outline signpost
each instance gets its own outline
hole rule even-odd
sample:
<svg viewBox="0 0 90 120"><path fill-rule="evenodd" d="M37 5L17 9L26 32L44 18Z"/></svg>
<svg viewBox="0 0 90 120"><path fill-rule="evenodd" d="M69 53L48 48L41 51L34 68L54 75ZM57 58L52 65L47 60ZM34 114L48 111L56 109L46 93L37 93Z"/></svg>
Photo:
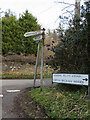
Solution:
<svg viewBox="0 0 90 120"><path fill-rule="evenodd" d="M40 91L42 91L42 87L43 79L43 64L44 60L43 62L44 56L44 45L45 33L45 29L43 29L42 38L42 50L41 63L41 86Z"/></svg>
<svg viewBox="0 0 90 120"><path fill-rule="evenodd" d="M39 40L38 45L37 55L36 62L35 70L34 79L34 86L35 88L36 77L38 64L39 55L40 47L40 42Z"/></svg>
<svg viewBox="0 0 90 120"><path fill-rule="evenodd" d="M52 78L53 81L51 82L55 83L53 82L58 83L70 84L77 85L83 85L88 86L88 96L90 101L90 76L86 74L67 74L63 73L65 74L53 73L53 80Z"/></svg>
<svg viewBox="0 0 90 120"><path fill-rule="evenodd" d="M41 40L42 39L42 35L37 35L39 36L36 36L32 39L35 41Z"/></svg>
<svg viewBox="0 0 90 120"><path fill-rule="evenodd" d="M28 37L38 35L42 35L43 30L38 30L40 31L35 31L27 32L23 35L26 37Z"/></svg>
<svg viewBox="0 0 90 120"><path fill-rule="evenodd" d="M88 86L88 79L89 79L88 75L78 74L53 74L53 82L62 83L71 84L80 85L84 85Z"/></svg>
<svg viewBox="0 0 90 120"><path fill-rule="evenodd" d="M44 45L45 33L45 29L44 28L38 31L34 31L25 33L24 36L27 37L32 36L36 36L32 39L38 42L38 48L37 53L36 64L35 68L34 81L34 86L35 88L36 77L38 64L39 55L40 47L40 43L41 41L39 40L42 40L42 50L41 63L41 86L40 90L42 90L42 86L43 74L43 66L44 52Z"/></svg>

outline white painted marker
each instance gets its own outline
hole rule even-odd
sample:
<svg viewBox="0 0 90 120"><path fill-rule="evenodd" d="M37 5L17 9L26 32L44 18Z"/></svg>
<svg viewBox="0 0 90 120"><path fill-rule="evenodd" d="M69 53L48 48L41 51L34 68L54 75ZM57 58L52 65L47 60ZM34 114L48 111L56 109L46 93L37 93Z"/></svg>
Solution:
<svg viewBox="0 0 90 120"><path fill-rule="evenodd" d="M0 95L1 99L3 96L1 93Z"/></svg>
<svg viewBox="0 0 90 120"><path fill-rule="evenodd" d="M20 90L5 90L8 92L12 92L12 93L16 92L20 92Z"/></svg>

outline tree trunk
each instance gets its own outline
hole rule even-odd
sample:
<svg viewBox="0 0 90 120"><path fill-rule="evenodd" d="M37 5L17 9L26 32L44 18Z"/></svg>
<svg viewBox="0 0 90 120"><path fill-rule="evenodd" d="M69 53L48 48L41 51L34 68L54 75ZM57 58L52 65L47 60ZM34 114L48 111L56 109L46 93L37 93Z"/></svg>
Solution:
<svg viewBox="0 0 90 120"><path fill-rule="evenodd" d="M75 28L78 29L80 24L80 0L75 0L75 20L74 18L75 22Z"/></svg>

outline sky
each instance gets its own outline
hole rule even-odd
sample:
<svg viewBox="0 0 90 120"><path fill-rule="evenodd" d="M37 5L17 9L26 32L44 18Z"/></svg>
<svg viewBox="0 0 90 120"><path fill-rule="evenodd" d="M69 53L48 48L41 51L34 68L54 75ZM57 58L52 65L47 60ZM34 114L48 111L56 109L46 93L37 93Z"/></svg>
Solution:
<svg viewBox="0 0 90 120"><path fill-rule="evenodd" d="M37 18L38 23L40 24L42 28L49 29L53 30L54 29L58 28L59 24L60 21L59 16L64 14L66 11L65 12L66 8L65 10L64 8L69 5L58 3L56 2L63 2L73 4L75 4L75 0L1 0L0 3L0 5L1 11L5 11L4 12L8 10L9 8L17 17L18 18L21 13L22 15L24 11L25 12L27 10L31 13L32 13L33 16ZM74 6L72 5L71 5L66 9L70 11L70 10L74 10ZM80 0L83 1L85 0ZM3 13L2 14L3 16Z"/></svg>

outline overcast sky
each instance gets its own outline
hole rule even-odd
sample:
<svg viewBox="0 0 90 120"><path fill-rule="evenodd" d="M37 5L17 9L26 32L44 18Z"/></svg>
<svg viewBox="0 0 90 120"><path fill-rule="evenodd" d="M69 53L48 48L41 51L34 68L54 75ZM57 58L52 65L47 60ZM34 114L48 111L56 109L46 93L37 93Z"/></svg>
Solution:
<svg viewBox="0 0 90 120"><path fill-rule="evenodd" d="M33 16L37 18L38 22L42 27L42 28L45 27L47 29L54 29L58 27L59 23L59 19L58 19L60 15L62 15L65 10L63 11L61 10L67 6L68 5L57 3L56 3L57 1L60 2L64 2L68 3L75 4L75 0L2 0L0 2L0 9L1 7L2 11L5 11L9 9L13 12L15 12L15 13L17 17L24 12L26 11L24 10L28 10L31 14L32 12ZM67 9L70 10L74 10L74 6L72 5ZM85 0L80 0L83 1Z"/></svg>

